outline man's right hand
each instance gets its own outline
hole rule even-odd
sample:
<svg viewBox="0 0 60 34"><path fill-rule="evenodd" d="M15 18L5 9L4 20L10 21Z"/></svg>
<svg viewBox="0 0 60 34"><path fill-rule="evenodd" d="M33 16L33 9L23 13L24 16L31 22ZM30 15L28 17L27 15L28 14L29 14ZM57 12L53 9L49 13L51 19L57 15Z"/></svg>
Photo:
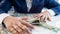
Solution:
<svg viewBox="0 0 60 34"><path fill-rule="evenodd" d="M30 24L24 20L21 19L23 18L18 19L17 17L10 16L6 17L3 21L3 22L8 30L15 34L25 34L24 31L29 34L30 34L30 32L28 28L29 27L33 29L34 27Z"/></svg>

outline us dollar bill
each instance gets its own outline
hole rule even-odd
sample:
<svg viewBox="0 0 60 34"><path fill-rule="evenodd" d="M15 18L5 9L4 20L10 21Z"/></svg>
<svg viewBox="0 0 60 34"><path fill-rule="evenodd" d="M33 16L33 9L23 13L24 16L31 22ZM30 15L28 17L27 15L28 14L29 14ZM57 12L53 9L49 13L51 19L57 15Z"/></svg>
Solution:
<svg viewBox="0 0 60 34"><path fill-rule="evenodd" d="M56 32L60 31L60 28L55 27L47 24L46 21L42 22L41 23L40 19L32 18L26 21L29 22L34 25L36 26L45 28L53 31Z"/></svg>

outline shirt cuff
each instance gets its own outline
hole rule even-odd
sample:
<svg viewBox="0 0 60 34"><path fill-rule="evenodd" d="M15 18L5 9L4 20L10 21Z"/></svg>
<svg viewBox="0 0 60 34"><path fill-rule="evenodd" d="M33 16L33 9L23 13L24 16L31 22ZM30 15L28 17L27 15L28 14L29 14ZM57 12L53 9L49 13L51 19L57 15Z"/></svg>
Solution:
<svg viewBox="0 0 60 34"><path fill-rule="evenodd" d="M52 9L48 9L44 8L43 10L42 8L42 12L47 11L49 12L52 17L53 15L54 17L55 13Z"/></svg>
<svg viewBox="0 0 60 34"><path fill-rule="evenodd" d="M51 16L54 16L55 14L55 12L51 9L46 10L49 12Z"/></svg>
<svg viewBox="0 0 60 34"><path fill-rule="evenodd" d="M9 14L3 13L4 14L0 14L0 24L2 24L2 22L4 19L5 18L8 16L11 16Z"/></svg>

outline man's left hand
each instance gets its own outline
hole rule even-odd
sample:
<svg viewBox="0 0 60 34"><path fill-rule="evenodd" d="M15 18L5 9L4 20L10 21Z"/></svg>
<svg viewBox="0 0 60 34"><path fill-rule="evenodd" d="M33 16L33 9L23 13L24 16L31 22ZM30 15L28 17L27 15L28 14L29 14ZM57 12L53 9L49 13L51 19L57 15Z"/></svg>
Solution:
<svg viewBox="0 0 60 34"><path fill-rule="evenodd" d="M40 18L40 21L47 21L45 20L51 21L50 13L47 11L43 12L40 13L35 15L34 17L36 18Z"/></svg>

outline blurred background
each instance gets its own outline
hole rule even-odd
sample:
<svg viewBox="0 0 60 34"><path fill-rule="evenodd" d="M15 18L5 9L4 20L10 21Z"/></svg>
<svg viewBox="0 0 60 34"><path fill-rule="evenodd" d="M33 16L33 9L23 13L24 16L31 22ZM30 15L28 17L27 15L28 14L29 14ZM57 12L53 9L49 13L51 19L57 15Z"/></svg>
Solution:
<svg viewBox="0 0 60 34"><path fill-rule="evenodd" d="M14 7L12 5L12 7L8 13L11 14L15 13L14 12ZM60 5L60 0L56 0L56 3L57 1Z"/></svg>
<svg viewBox="0 0 60 34"><path fill-rule="evenodd" d="M60 3L60 0L55 0L59 3Z"/></svg>

